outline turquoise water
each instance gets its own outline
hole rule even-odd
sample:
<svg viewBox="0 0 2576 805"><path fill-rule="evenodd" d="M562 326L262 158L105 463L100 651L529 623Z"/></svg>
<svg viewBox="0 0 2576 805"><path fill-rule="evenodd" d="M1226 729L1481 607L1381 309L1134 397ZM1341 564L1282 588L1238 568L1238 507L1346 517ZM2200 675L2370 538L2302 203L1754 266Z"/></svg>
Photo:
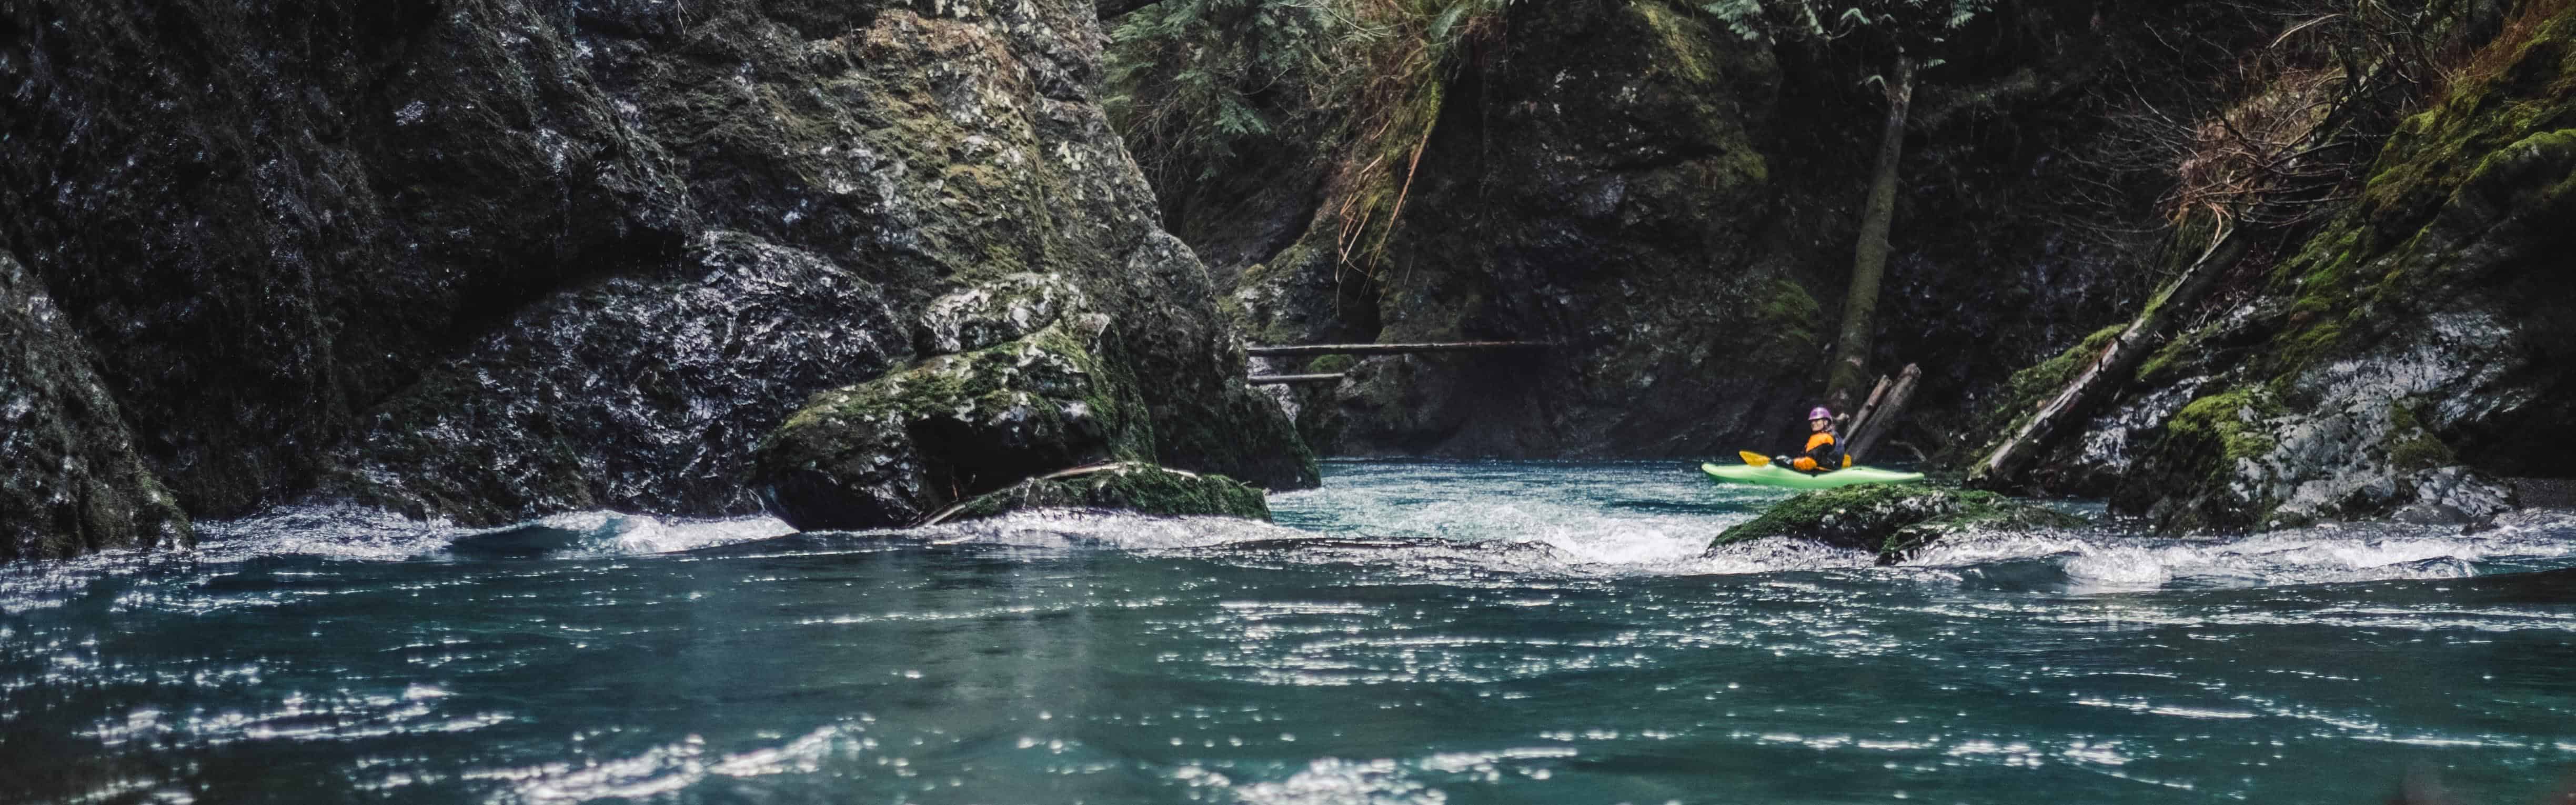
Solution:
<svg viewBox="0 0 2576 805"><path fill-rule="evenodd" d="M2214 542L2141 539L2113 531L1963 539L1898 568L1868 568L1866 556L1782 542L1701 556L1707 539L1779 495L1705 485L1686 464L1345 463L1328 465L1326 489L1274 497L1280 525L1065 514L895 534L789 535L774 520L692 523L590 513L497 532L462 532L313 509L213 527L193 556L109 557L0 575L0 801L1226 803L2380 802L2409 771L2434 775L2469 802L2534 802L2576 762L2576 570L2576 518L2525 513L2486 533L2333 527Z"/></svg>

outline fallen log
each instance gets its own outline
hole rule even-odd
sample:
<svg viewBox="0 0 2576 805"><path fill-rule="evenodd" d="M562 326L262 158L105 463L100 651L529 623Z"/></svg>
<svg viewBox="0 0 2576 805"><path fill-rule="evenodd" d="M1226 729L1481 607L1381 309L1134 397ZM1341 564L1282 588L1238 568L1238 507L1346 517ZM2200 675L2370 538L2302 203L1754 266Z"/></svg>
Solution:
<svg viewBox="0 0 2576 805"><path fill-rule="evenodd" d="M1382 355L1486 350L1531 349L1551 347L1552 343L1535 341L1484 341L1478 342L1359 344L1291 345L1256 345L1246 347L1247 355L1255 357L1303 357L1342 354L1347 355Z"/></svg>
<svg viewBox="0 0 2576 805"><path fill-rule="evenodd" d="M2250 250L2257 237L2232 230L2219 235L2203 254L2156 299L2053 397L1972 469L1968 481L1971 486L1994 489L2011 486L2037 453L2069 422L2088 414L2092 406L2117 392L2145 359L2164 344L2170 326L2182 313L2192 310Z"/></svg>
<svg viewBox="0 0 2576 805"><path fill-rule="evenodd" d="M1346 375L1339 373L1330 374L1313 374L1254 376L1247 378L1247 384L1256 386L1265 385L1300 384L1337 382Z"/></svg>
<svg viewBox="0 0 2576 805"><path fill-rule="evenodd" d="M1854 432L1848 452L1854 462L1859 462L1889 432L1914 393L1922 375L1919 365L1908 364L1887 393L1882 405L1875 409L1865 424Z"/></svg>
<svg viewBox="0 0 2576 805"><path fill-rule="evenodd" d="M1874 415L1878 407L1884 399L1892 382L1890 378L1882 376L1877 381L1867 399L1856 414L1851 414L1843 424L1841 432L1845 434L1856 435L1862 432Z"/></svg>

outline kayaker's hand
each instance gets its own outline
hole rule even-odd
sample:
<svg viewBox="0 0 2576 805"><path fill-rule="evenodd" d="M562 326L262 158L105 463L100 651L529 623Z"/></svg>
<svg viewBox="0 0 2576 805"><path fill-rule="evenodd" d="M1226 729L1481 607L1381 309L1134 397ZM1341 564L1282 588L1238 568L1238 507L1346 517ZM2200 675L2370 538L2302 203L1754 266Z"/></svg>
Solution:
<svg viewBox="0 0 2576 805"><path fill-rule="evenodd" d="M1776 456L1772 459L1772 463L1778 466L1787 467L1792 461L1791 457L1785 456Z"/></svg>

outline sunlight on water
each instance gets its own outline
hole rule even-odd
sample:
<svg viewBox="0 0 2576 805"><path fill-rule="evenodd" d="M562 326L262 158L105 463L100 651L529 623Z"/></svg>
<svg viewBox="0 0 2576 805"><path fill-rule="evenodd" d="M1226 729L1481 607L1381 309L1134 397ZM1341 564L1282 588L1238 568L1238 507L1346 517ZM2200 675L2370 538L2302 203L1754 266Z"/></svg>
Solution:
<svg viewBox="0 0 2576 805"><path fill-rule="evenodd" d="M1362 462L1328 464L1326 488L1273 496L1279 523L1049 511L913 531L799 534L770 519L710 521L585 512L481 531L329 508L208 525L196 553L102 556L0 576L0 801L734 801L1383 803L2380 801L2408 768L2435 768L2474 801L2531 801L2576 757L2576 518L2524 512L2480 533L2356 524L2206 541L2132 535L2113 525L2068 533L1964 535L1890 568L1861 553L1778 539L1705 552L1709 540L1784 494L1711 485L1680 464Z"/></svg>

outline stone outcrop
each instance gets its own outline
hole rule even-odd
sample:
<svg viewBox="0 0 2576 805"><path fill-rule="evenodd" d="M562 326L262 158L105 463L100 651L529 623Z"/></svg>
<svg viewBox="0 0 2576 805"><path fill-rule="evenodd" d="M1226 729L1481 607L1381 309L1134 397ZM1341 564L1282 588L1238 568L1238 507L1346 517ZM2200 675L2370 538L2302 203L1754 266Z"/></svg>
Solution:
<svg viewBox="0 0 2576 805"><path fill-rule="evenodd" d="M2404 121L2379 155L2358 198L2297 248L2266 268L2252 292L2226 302L2140 367L2128 393L2059 450L2042 482L2060 491L2109 494L2114 506L2173 530L2237 530L2292 526L2320 520L2390 516L2414 522L2476 525L2517 504L2509 477L2567 475L2561 444L2576 434L2575 330L2564 313L2576 300L2563 271L2576 238L2576 105L2576 13L2567 11L2526 37L2496 42L2480 62L2497 65L2494 74L2460 82L2432 108Z"/></svg>
<svg viewBox="0 0 2576 805"><path fill-rule="evenodd" d="M1922 485L1864 485L1802 494L1776 505L1753 520L1730 528L1711 541L1711 549L1744 541L1780 537L1806 539L1830 545L1876 553L1882 563L1892 563L1944 537L1967 532L2010 532L2081 527L2087 523L2081 518L2018 501L1995 493Z"/></svg>
<svg viewBox="0 0 2576 805"><path fill-rule="evenodd" d="M1156 385L1141 403L1157 462L1282 487L1314 483L1314 462L1278 409L1240 384L1245 362L1200 261L1155 222L1153 196L1092 100L1100 77L1099 26L1090 2L748 2L462 0L101 3L36 0L0 12L0 232L57 303L137 437L134 451L190 511L219 517L296 499L345 499L477 525L593 506L703 516L758 510L748 479L752 448L811 394L909 370L991 336L937 301L1033 276L1077 293L1104 322L1092 358Z"/></svg>

